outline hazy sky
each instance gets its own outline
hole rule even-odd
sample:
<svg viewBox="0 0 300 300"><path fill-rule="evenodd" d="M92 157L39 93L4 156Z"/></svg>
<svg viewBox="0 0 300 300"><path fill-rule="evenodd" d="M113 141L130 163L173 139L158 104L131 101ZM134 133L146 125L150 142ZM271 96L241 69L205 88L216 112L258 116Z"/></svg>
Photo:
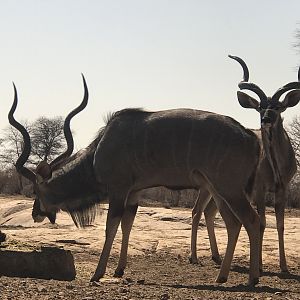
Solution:
<svg viewBox="0 0 300 300"><path fill-rule="evenodd" d="M242 78L242 71L239 65L228 58L228 54L238 55L246 61L250 70L250 81L255 82L269 95L288 82L296 80L300 56L292 46L296 41L295 32L300 26L300 0L256 0L251 1L151 0L96 1L38 0L8 1L0 0L0 97L1 101L0 129L7 127L7 114L13 99L12 80L16 84L19 95L19 104L16 115L17 119L32 121L42 115L50 117L60 115L64 116L81 101L83 94L81 72L85 74L90 94L88 107L72 121L77 149L88 145L104 122L103 118L110 112L129 107L142 107L148 110L157 110L182 107L208 110L232 116L247 127L259 128L259 113L241 108L236 99L237 84ZM287 122L300 113L300 105L283 113Z"/></svg>

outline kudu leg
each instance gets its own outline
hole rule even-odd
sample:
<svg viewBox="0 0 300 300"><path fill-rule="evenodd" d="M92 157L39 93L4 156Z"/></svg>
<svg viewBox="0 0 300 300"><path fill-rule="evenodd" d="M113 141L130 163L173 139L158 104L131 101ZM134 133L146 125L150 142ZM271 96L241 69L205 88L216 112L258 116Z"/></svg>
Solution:
<svg viewBox="0 0 300 300"><path fill-rule="evenodd" d="M215 217L218 211L218 209L212 197L210 201L207 205L204 211L206 226L209 238L211 251L212 255L212 259L216 264L221 265L222 261L221 257L220 257L217 244L214 227L214 223Z"/></svg>
<svg viewBox="0 0 300 300"><path fill-rule="evenodd" d="M124 269L126 268L127 260L127 255L129 242L129 238L132 227L136 214L138 206L139 205L133 205L125 208L125 210L121 220L122 238L121 250L118 265L115 271L114 276L115 277L122 277L124 273Z"/></svg>
<svg viewBox="0 0 300 300"><path fill-rule="evenodd" d="M110 196L109 201L110 201L109 208L107 216L106 225L106 232L105 241L101 254L96 270L94 274L91 279L91 281L99 281L99 279L103 277L105 273L108 260L113 242L119 226L123 213L124 209L122 205L123 205L123 201L120 204L122 208L118 207L114 204L114 198L113 200Z"/></svg>
<svg viewBox="0 0 300 300"><path fill-rule="evenodd" d="M241 222L237 219L228 206L224 201L218 201L218 208L226 226L228 239L227 244L225 255L223 260L221 266L219 273L216 279L216 282L223 283L227 281L236 245L241 227Z"/></svg>
<svg viewBox="0 0 300 300"><path fill-rule="evenodd" d="M242 194L242 196L231 199L227 198L228 203L230 203L230 208L236 217L239 222L231 222L231 226L229 226L230 229L228 233L228 243L225 256L223 260L219 274L217 278L217 282L223 282L227 280L232 259L237 240L241 225L239 223L243 224L247 232L249 238L250 244L250 260L249 281L249 285L253 286L259 282L259 247L260 238L259 234L260 222L259 217L246 198ZM225 205L223 208L221 201L217 204L220 205L219 209L224 211L226 209ZM229 216L230 214L228 210Z"/></svg>
<svg viewBox="0 0 300 300"><path fill-rule="evenodd" d="M191 253L190 262L194 264L198 264L197 253L197 234L198 228L202 213L208 202L211 197L210 193L205 189L204 188L199 191L199 193L197 199L192 211L192 220L191 241Z"/></svg>
<svg viewBox="0 0 300 300"><path fill-rule="evenodd" d="M279 246L279 247L280 268L282 272L288 272L288 270L285 253L284 240L284 213L286 201L286 190L282 190L275 194L275 210L277 227Z"/></svg>
<svg viewBox="0 0 300 300"><path fill-rule="evenodd" d="M265 209L265 205L264 201L260 201L257 205L257 209L260 219L260 247L259 252L260 256L259 261L259 265L260 273L264 272L263 271L262 253L264 232L266 227L266 220Z"/></svg>

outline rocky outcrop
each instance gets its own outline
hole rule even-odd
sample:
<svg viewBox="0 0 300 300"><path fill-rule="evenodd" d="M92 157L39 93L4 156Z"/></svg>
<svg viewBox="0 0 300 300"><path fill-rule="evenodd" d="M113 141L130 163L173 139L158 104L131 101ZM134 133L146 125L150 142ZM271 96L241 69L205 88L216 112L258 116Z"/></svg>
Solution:
<svg viewBox="0 0 300 300"><path fill-rule="evenodd" d="M40 251L34 251L30 252L7 250L0 250L0 276L2 275L10 277L19 277L23 278L28 277L34 278L64 280L70 281L75 279L76 273L73 256L71 252L60 248L50 247L42 247Z"/></svg>

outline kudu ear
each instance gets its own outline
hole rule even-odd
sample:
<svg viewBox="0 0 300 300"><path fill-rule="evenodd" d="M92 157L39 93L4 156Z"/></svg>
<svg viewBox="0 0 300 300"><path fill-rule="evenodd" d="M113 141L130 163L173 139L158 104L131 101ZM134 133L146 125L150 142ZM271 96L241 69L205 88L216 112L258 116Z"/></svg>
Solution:
<svg viewBox="0 0 300 300"><path fill-rule="evenodd" d="M280 102L281 104L281 108L284 110L289 107L292 107L298 104L300 100L300 90L293 90L287 94L282 102Z"/></svg>
<svg viewBox="0 0 300 300"><path fill-rule="evenodd" d="M238 100L241 106L245 108L252 108L258 110L259 108L259 102L255 99L245 93L241 92L242 91L237 91L237 94Z"/></svg>
<svg viewBox="0 0 300 300"><path fill-rule="evenodd" d="M47 180L47 179L51 178L52 174L52 170L50 165L45 161L41 161L38 165L36 169L36 171L37 177L41 177L43 180Z"/></svg>

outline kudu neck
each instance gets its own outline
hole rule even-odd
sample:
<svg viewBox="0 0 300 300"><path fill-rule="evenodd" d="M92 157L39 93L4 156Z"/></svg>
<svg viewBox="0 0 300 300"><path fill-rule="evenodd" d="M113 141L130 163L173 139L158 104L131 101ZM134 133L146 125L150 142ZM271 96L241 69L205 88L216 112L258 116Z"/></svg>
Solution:
<svg viewBox="0 0 300 300"><path fill-rule="evenodd" d="M283 126L283 121L280 116L280 118L268 131L262 128L262 137L264 152L273 172L274 180L276 188L281 187L286 185L290 180L293 176L296 170L296 165L295 154L293 149L289 138Z"/></svg>
<svg viewBox="0 0 300 300"><path fill-rule="evenodd" d="M58 167L53 173L51 179L44 183L42 192L47 200L54 204L66 209L63 210L76 210L102 200L107 196L103 194L103 188L96 178L93 169L93 161L94 151L87 151L74 156L65 164Z"/></svg>

